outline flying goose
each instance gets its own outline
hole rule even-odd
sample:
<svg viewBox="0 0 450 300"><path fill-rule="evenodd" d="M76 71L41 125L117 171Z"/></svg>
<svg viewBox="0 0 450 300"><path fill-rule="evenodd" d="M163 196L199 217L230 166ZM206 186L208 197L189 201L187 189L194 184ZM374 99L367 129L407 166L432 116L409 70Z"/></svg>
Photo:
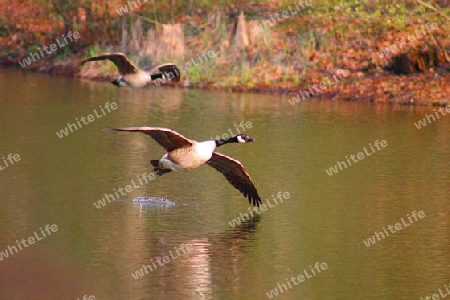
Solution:
<svg viewBox="0 0 450 300"><path fill-rule="evenodd" d="M244 143L253 142L254 139L244 134L240 134L227 139L211 140L200 142L186 138L177 132L167 128L149 127L127 127L125 128L109 128L104 130L110 130L134 132L141 132L148 135L167 151L160 160L151 160L150 163L154 166L154 170L157 175L161 176L172 171L179 171L195 169L205 163L222 173L232 186L241 192L253 205L258 206L261 204L261 200L253 183L249 175L239 161L227 156L213 151L217 148L228 143Z"/></svg>
<svg viewBox="0 0 450 300"><path fill-rule="evenodd" d="M86 62L104 60L109 60L113 62L122 76L112 82L110 82L118 87L124 86L139 87L143 87L149 84L153 80L160 78L171 79L176 82L180 82L180 70L172 63L161 64L145 69L140 69L133 64L123 53L108 53L93 57L92 57L81 62L83 66ZM162 73L154 74L157 71Z"/></svg>

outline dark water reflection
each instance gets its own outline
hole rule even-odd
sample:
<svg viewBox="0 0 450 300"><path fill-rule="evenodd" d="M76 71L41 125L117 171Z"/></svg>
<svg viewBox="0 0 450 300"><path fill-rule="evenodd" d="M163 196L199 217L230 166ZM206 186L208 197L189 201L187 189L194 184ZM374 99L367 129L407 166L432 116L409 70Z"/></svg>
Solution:
<svg viewBox="0 0 450 300"><path fill-rule="evenodd" d="M286 99L272 95L254 95L162 88L136 90L115 88L111 85L44 76L0 69L0 158L16 152L22 160L0 171L0 198L4 206L0 211L0 252L48 224L57 224L57 232L11 256L0 261L0 299L80 299L85 295L93 295L98 299L268 299L266 293L319 262L327 262L328 269L281 294L277 299L416 299L435 293L449 283L449 216L448 187L450 119L443 118L419 130L413 124L433 110L428 108L332 102L310 101L291 106ZM92 204L119 187L124 187L150 169L148 161L160 157L164 150L143 134L102 132L108 126L133 126L148 125L172 128L191 138L202 140L234 130L241 121L250 121L253 126L245 132L257 140L254 144L225 146L219 151L238 159L244 164L254 180L263 199L270 199L279 192L289 192L290 198L233 228L228 223L249 210L249 204L216 171L206 166L188 173L171 173L133 190L117 201L98 209ZM387 140L387 147L330 177L325 171L349 155L356 154L376 140ZM118 108L61 139L55 134L70 122L90 114L108 101L118 103ZM426 217L369 247L362 242L415 211L424 211ZM191 250L135 280L131 274L187 244L192 245ZM129 202L143 195L176 201L175 206L153 206Z"/></svg>

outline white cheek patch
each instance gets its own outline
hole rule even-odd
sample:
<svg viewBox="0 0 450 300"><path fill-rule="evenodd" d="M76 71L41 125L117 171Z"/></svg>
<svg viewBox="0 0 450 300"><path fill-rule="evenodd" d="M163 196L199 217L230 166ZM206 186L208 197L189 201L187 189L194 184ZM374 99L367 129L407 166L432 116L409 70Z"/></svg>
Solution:
<svg viewBox="0 0 450 300"><path fill-rule="evenodd" d="M246 143L246 141L240 136L238 136L237 139L239 143Z"/></svg>
<svg viewBox="0 0 450 300"><path fill-rule="evenodd" d="M124 81L123 76L122 76L118 78L118 82L120 86L126 86L128 85L127 82Z"/></svg>

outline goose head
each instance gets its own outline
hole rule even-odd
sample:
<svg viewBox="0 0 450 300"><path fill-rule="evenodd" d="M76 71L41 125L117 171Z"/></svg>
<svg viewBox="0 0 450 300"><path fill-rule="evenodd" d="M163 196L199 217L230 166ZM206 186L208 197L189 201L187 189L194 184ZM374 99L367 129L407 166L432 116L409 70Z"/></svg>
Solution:
<svg viewBox="0 0 450 300"><path fill-rule="evenodd" d="M118 87L125 86L129 85L128 84L123 78L123 76L122 76L117 79L111 82L113 84Z"/></svg>
<svg viewBox="0 0 450 300"><path fill-rule="evenodd" d="M237 138L236 139L238 143L244 143L253 142L256 140L247 135L243 134L238 134L240 135L237 135L233 138Z"/></svg>
<svg viewBox="0 0 450 300"><path fill-rule="evenodd" d="M246 143L253 142L256 140L245 134L240 134L233 137L226 139L215 140L216 144L216 147L229 143Z"/></svg>

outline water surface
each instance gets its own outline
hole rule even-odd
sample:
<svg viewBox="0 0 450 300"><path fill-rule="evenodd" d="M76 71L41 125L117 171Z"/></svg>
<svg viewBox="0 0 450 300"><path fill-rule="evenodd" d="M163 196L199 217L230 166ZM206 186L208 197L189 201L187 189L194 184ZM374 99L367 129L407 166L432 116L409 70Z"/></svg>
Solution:
<svg viewBox="0 0 450 300"><path fill-rule="evenodd" d="M437 292L449 284L449 216L448 155L450 132L449 117L444 117L419 130L413 125L433 109L332 101L305 101L293 106L279 96L228 93L158 87L136 90L115 87L107 83L99 83L0 69L0 157L19 153L20 160L0 171L0 198L2 202L0 236L0 252L52 224L57 225L58 230L0 262L0 294L2 299L80 299L85 295L93 295L98 299L269 299L266 293L284 283L288 288L276 299L419 299ZM189 138L203 140L235 130L242 121L252 123L244 132L257 140L249 145L226 145L217 150L240 160L251 175L264 202L275 206L233 228L229 222L250 210L250 205L218 172L207 166L185 173L173 173L156 178L99 209L93 205L104 196L126 186L151 170L149 160L159 158L165 151L152 140L140 133L102 132L103 128L147 125L173 128ZM325 171L377 141L386 140L388 146L330 176ZM362 242L411 215L422 210L426 216L368 247ZM55 133L95 111L102 116L60 139ZM316 262L326 263L327 269L290 288L285 280L309 272ZM170 261L137 279L131 274L169 255ZM131 202L139 196L171 201L176 205L153 205ZM117 110L101 114L107 102L117 102ZM280 193L289 193L290 197L275 205L272 199ZM190 251L182 251L188 244Z"/></svg>

